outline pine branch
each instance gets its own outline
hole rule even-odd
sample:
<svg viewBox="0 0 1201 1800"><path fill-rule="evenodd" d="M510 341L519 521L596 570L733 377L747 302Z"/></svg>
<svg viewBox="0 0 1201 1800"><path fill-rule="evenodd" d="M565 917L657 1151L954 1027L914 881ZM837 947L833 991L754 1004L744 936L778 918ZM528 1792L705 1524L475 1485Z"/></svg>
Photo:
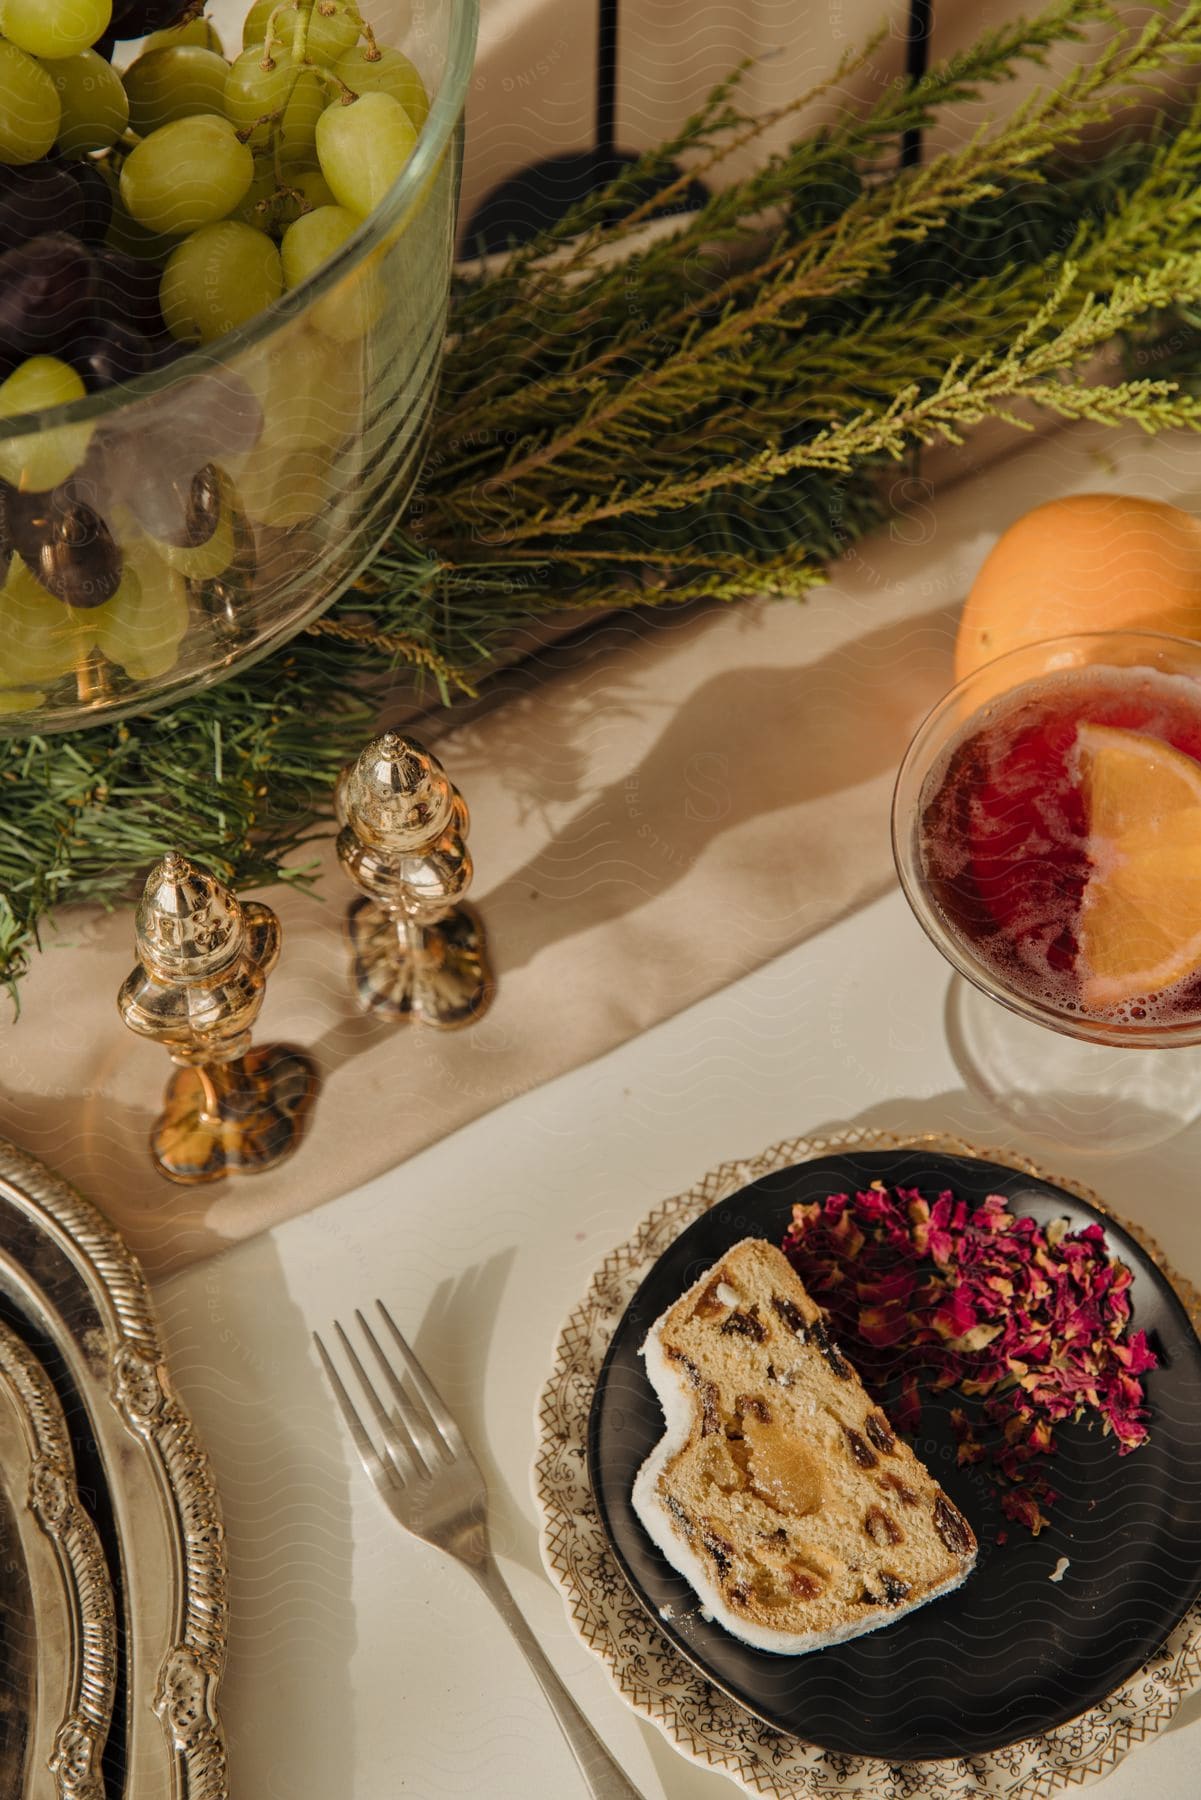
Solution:
<svg viewBox="0 0 1201 1800"><path fill-rule="evenodd" d="M1027 424L1018 407L1151 430L1201 424L1201 112L1183 107L1149 136L1071 161L1085 131L1116 126L1131 95L1201 56L1201 0L1159 7L1142 28L1115 29L1088 67L1069 69L1006 119L916 173L895 168L901 135L951 107L984 99L1026 64L1043 65L1111 12L1100 0L1060 0L1035 19L991 31L916 88L897 81L862 110L844 106L834 126L810 132L647 240L652 189L721 164L781 119L747 120L732 76L676 135L564 223L456 291L440 412L416 512L350 595L273 659L164 714L69 736L0 744L0 975L16 984L47 911L66 902L117 905L162 850L179 842L239 885L312 879L311 840L331 829L330 798L338 770L366 738L392 672L405 667L445 698L471 687L513 636L553 610L806 595L834 556L887 515L885 469L926 442L954 441L984 417ZM1095 374L1095 352L1115 340L1127 346L1128 378L1111 385ZM680 267L695 270L696 289L681 292ZM854 58L830 79L850 81Z"/></svg>
<svg viewBox="0 0 1201 1800"><path fill-rule="evenodd" d="M511 485L554 463L571 480L570 452L579 442L611 433L618 421L658 389L673 401L713 379L728 348L789 309L844 290L881 272L898 240L925 236L955 206L967 206L998 191L995 183L1019 174L1041 155L1077 140L1084 129L1108 117L1117 99L1172 57L1190 59L1201 52L1201 2L1191 0L1178 19L1153 18L1139 31L1116 33L1093 65L1072 70L1052 92L1034 95L997 134L983 130L961 151L948 153L911 177L861 192L844 211L799 242L788 240L709 291L608 344L589 364L571 368L572 382L599 374L615 362L639 364L655 342L676 341L704 314L718 322L696 335L685 335L678 350L648 369L638 386L623 378L616 393L602 392L568 430L523 455L521 445L503 461L504 479ZM1022 59L1040 60L1056 37L1077 36L1081 20L1109 9L1074 2L1030 26L1022 22L986 35L973 51L934 71L922 88L936 99L976 97L975 82L985 70L1008 76ZM911 126L915 116L889 94L872 113L883 132ZM512 408L482 422L477 411L473 437L520 423ZM815 148L807 143L788 162L789 190L795 192L806 172L796 162ZM820 141L823 157L832 162L844 148L835 141ZM453 505L469 504L469 490L451 488L445 499ZM535 383L528 398L536 407L549 393ZM753 287L757 296L747 309L734 304ZM921 122L929 123L933 105L922 107ZM755 205L767 204L770 196L758 190Z"/></svg>
<svg viewBox="0 0 1201 1800"><path fill-rule="evenodd" d="M348 644L378 652L388 668L395 669L400 663L433 676L445 696L455 687L465 696L475 697L477 690L473 688L461 670L456 669L434 650L406 634L379 630L366 623L354 623L339 617L326 617L306 626L306 635L313 637L332 637Z"/></svg>

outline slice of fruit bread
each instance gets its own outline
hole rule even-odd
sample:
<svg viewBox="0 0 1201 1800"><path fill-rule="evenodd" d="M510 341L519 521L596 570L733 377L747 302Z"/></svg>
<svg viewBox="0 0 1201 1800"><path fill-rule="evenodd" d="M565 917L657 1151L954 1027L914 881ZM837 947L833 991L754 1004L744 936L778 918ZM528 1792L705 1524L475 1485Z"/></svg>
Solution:
<svg viewBox="0 0 1201 1800"><path fill-rule="evenodd" d="M634 1510L657 1547L694 1588L707 1611L731 1633L758 1648L790 1655L811 1651L875 1629L960 1585L976 1563L977 1542L969 1524L873 1403L784 1254L767 1241L751 1238L736 1244L654 1323L642 1347L648 1374L665 1412L666 1433L641 1468L633 1489Z"/></svg>

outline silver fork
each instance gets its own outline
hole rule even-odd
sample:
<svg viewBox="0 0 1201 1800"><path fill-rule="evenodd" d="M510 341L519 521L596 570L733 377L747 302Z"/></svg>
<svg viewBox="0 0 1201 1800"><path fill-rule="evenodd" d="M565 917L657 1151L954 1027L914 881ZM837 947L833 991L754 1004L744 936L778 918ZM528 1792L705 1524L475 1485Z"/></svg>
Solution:
<svg viewBox="0 0 1201 1800"><path fill-rule="evenodd" d="M342 1325L336 1319L332 1326L367 1401L383 1447L377 1449L319 1335L313 1333L318 1354L366 1472L395 1519L412 1534L461 1561L495 1605L528 1660L595 1800L642 1800L639 1794L607 1751L546 1658L506 1586L489 1547L486 1516L486 1485L481 1471L462 1434L381 1301L375 1304L404 1370L403 1380L360 1310L354 1315L391 1396L391 1413L379 1395Z"/></svg>

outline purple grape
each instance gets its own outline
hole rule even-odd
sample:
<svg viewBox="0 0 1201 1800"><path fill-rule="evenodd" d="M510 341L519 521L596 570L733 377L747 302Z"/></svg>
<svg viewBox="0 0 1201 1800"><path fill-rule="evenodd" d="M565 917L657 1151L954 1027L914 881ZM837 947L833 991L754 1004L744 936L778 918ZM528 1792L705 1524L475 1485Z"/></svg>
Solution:
<svg viewBox="0 0 1201 1800"><path fill-rule="evenodd" d="M15 495L8 511L14 546L31 573L48 591L68 606L87 609L104 604L118 591L122 576L122 555L104 520L79 494L73 481L45 494Z"/></svg>
<svg viewBox="0 0 1201 1800"><path fill-rule="evenodd" d="M98 166L87 158L82 157L63 165L63 170L76 186L81 210L80 225L71 229L86 245L96 248L103 246L112 218L114 207L113 190ZM68 229L55 216L56 227L60 230Z"/></svg>
<svg viewBox="0 0 1201 1800"><path fill-rule="evenodd" d="M131 511L149 536L183 548L205 542L217 523L211 504L218 482L213 466L254 446L262 429L262 411L245 381L221 365L167 383L160 391L122 406L93 436L86 461L72 478L74 491L100 513L108 513L117 502ZM161 352L151 346L152 359Z"/></svg>
<svg viewBox="0 0 1201 1800"><path fill-rule="evenodd" d="M150 535L178 547L197 547L208 541L216 528L220 512L220 479L212 465L206 465L189 476L162 470L155 477L124 488L125 503Z"/></svg>
<svg viewBox="0 0 1201 1800"><path fill-rule="evenodd" d="M82 236L85 222L85 206L82 192L63 166L45 160L18 167L0 165L0 252L10 251L44 234L48 222L53 222L55 229L71 236Z"/></svg>
<svg viewBox="0 0 1201 1800"><path fill-rule="evenodd" d="M92 328L70 344L65 353L66 359L82 376L89 391L96 391L130 381L150 366L150 347L145 337L132 326L116 318L98 320Z"/></svg>
<svg viewBox="0 0 1201 1800"><path fill-rule="evenodd" d="M158 300L162 275L158 266L116 250L104 249L96 255L98 307L103 316L116 316L128 322L147 338L156 339L167 331Z"/></svg>
<svg viewBox="0 0 1201 1800"><path fill-rule="evenodd" d="M198 16L203 10L203 0L115 0L109 32L114 38L125 39L135 38L184 22L188 18Z"/></svg>
<svg viewBox="0 0 1201 1800"><path fill-rule="evenodd" d="M35 239L0 256L0 350L21 358L39 354L53 354L83 329L91 314L95 293L95 266L89 252L75 237L53 232Z"/></svg>
<svg viewBox="0 0 1201 1800"><path fill-rule="evenodd" d="M209 540L219 525L222 508L222 483L219 471L211 464L202 468L194 478L191 486L186 524L189 532L189 545L197 547Z"/></svg>

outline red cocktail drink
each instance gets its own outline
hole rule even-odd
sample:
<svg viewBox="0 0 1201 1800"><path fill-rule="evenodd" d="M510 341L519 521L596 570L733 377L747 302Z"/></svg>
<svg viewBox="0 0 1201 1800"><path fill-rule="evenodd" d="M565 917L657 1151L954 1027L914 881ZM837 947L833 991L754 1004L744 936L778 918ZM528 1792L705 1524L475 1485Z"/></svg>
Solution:
<svg viewBox="0 0 1201 1800"><path fill-rule="evenodd" d="M927 932L962 973L1013 1009L1069 1034L1112 1042L1162 1043L1201 1040L1201 646L1152 635L1110 634L1021 650L980 671L944 700L919 730L902 767L894 810L894 840L903 886Z"/></svg>
<svg viewBox="0 0 1201 1800"><path fill-rule="evenodd" d="M926 783L920 804L920 854L925 881L948 926L993 969L997 979L1042 1003L1072 1011L1107 1013L1116 1020L1201 1020L1201 978L1194 974L1159 992L1090 1006L1083 981L1080 917L1088 884L1096 866L1079 734L1081 724L1099 725L1164 742L1195 760L1201 778L1201 686L1188 679L1148 670L1082 670L1027 685L995 704L987 721L968 733Z"/></svg>

